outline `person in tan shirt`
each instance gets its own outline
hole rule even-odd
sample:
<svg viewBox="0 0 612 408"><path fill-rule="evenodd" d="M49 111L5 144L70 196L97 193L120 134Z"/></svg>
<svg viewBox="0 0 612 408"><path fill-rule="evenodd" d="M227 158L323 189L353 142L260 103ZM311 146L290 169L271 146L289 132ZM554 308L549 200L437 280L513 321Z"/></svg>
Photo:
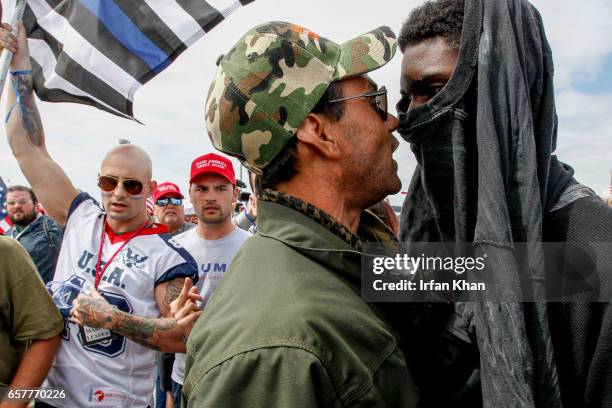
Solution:
<svg viewBox="0 0 612 408"><path fill-rule="evenodd" d="M64 327L64 321L48 293L30 257L23 247L15 240L0 236L0 351L0 385L18 388L31 387L39 387L47 374L60 344L60 334ZM27 406L26 402L9 404L9 401L2 401L0 408Z"/></svg>

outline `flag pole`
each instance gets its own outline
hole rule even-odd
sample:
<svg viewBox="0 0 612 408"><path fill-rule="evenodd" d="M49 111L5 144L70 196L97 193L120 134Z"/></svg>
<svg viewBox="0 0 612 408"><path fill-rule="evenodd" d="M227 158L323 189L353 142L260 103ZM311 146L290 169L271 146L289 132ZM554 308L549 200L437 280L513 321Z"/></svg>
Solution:
<svg viewBox="0 0 612 408"><path fill-rule="evenodd" d="M2 52L0 56L0 96L1 98L4 88L4 87L8 73L9 65L12 59L13 53L5 48ZM18 21L22 19L24 12L26 4L26 0L17 0L13 14L9 23L13 29L13 34L17 34L18 27L17 26Z"/></svg>

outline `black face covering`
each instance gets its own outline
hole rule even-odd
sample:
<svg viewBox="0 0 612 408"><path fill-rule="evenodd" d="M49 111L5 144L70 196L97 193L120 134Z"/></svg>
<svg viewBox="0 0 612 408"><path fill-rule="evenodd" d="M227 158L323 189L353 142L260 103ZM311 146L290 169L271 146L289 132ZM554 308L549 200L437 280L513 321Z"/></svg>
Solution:
<svg viewBox="0 0 612 408"><path fill-rule="evenodd" d="M410 143L418 163L410 188L410 193L418 195L420 199L406 200L403 210L404 218L402 239L406 241L416 241L467 242L473 238L475 194L473 190L475 183L469 183L477 174L473 124L464 104L443 110L421 122L410 121L409 114L404 107L409 105L409 100L404 99L397 104L400 123L399 132L406 141ZM425 201L430 204L426 210L421 204ZM426 229L423 220L427 223Z"/></svg>
<svg viewBox="0 0 612 408"><path fill-rule="evenodd" d="M459 58L453 75L442 91L424 105L407 112L409 101L404 99L398 105L400 124L399 133L410 144L418 162L402 211L399 237L404 242L440 241L449 242L472 242L475 251L485 252L488 248L496 248L496 256L489 263L497 281L509 288L528 290L534 298L544 299L544 268L541 244L543 216L554 206L565 189L574 182L571 168L557 161L553 153L556 143L557 122L554 99L552 57L538 11L525 0L473 0L466 2ZM471 314L480 352L482 391L485 406L506 406L510 400L518 406L561 406L559 386L544 304L523 304L512 302L498 304L481 302L465 307ZM515 242L529 242L526 256L516 257L513 246Z"/></svg>

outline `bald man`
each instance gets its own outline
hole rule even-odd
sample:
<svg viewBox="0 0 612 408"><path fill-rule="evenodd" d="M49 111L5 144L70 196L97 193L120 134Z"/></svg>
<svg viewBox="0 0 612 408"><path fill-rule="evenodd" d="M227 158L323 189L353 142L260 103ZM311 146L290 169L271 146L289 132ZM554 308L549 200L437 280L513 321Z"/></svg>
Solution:
<svg viewBox="0 0 612 408"><path fill-rule="evenodd" d="M44 386L65 389L66 399L47 401L52 406L89 406L94 401L110 406L146 407L150 405L155 378L154 349L172 352L185 352L185 339L199 313L183 309L173 317L170 305L183 290L187 291L192 283L189 278L197 279L197 267L192 257L169 238L164 227L150 223L146 213L146 197L155 189L156 183L151 180L152 172L151 160L145 151L134 145L120 145L110 150L102 161L98 178L102 207L87 193L79 193L61 168L50 156L45 146L45 135L32 92L31 66L23 26L17 38L10 36L5 25L0 31L5 46L15 52L11 65L11 88L8 94L8 117L6 132L10 146L24 174L51 217L66 227L54 280L61 282L65 301L73 307L64 311L64 317L71 313L71 319L66 321L60 348ZM16 98L15 89L21 97Z"/></svg>

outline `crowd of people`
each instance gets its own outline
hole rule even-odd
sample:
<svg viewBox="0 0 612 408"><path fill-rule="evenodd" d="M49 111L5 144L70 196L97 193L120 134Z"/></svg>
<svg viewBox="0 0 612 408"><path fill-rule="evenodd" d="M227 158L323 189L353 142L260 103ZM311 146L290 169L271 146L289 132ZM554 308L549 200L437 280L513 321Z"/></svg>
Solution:
<svg viewBox="0 0 612 408"><path fill-rule="evenodd" d="M572 168L555 158L557 118L555 114L552 57L538 11L525 0L432 0L413 10L397 36L384 26L340 44L296 24L270 21L248 30L220 60L205 102L205 122L212 144L220 153L209 152L192 160L185 195L175 183L153 181L153 162L145 150L133 144L119 144L104 155L98 176L99 198L77 189L47 151L46 138L32 91L32 68L23 26L15 37L6 24L0 30L0 44L14 53L10 68L6 132L11 150L31 187L15 186L8 189L7 208L14 226L0 242L0 385L66 390L62 399L38 399L35 407L345 407L612 407L612 311L607 300L612 296L612 210L591 189L574 180ZM467 243L473 254L493 253L487 270L510 287L544 294L548 280L572 267L574 251L558 250L552 262L543 255L542 242L562 242L592 254L589 284L596 287L599 302L494 302L484 294L462 301L432 303L366 302L362 297L362 262L367 243L380 243L392 248L411 242ZM402 189L393 154L399 144L395 131L410 144L418 162L398 221L386 198ZM396 116L388 111L386 90L367 75L392 60L398 47L402 53L401 93ZM235 212L239 191L233 164L227 156L237 157L248 170L252 193L246 210ZM0 407L26 406L28 401L4 401ZM147 196L154 198L153 214L147 212ZM526 243L528 251L517 253L517 243ZM47 215L36 211L40 199Z"/></svg>

